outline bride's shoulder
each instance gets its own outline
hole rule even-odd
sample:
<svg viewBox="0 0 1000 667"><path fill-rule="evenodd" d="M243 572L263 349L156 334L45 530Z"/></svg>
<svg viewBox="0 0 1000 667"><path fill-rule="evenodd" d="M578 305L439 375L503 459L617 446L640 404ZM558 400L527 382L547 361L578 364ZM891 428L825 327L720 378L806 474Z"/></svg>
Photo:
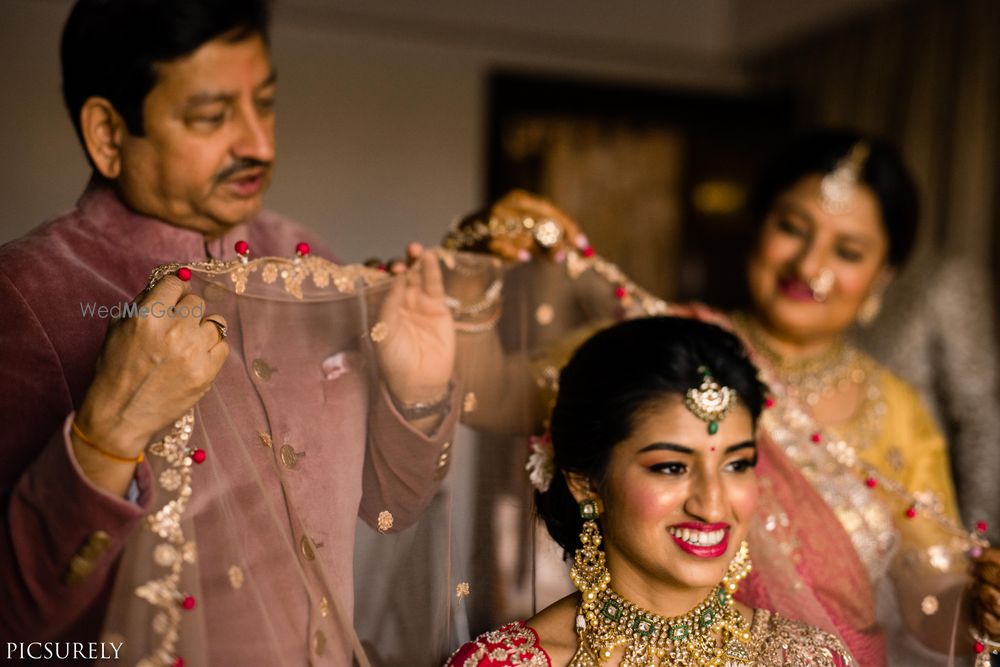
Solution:
<svg viewBox="0 0 1000 667"><path fill-rule="evenodd" d="M547 607L526 621L517 621L483 634L459 648L447 662L446 667L500 667L510 665L529 667L550 667L554 664L566 664L575 649L576 637L574 622L576 611L576 595L569 595Z"/></svg>
<svg viewBox="0 0 1000 667"><path fill-rule="evenodd" d="M447 661L446 667L499 667L513 665L528 667L551 667L551 662L546 652L541 646L537 632L523 621L516 621L481 635L474 640L461 646Z"/></svg>
<svg viewBox="0 0 1000 667"><path fill-rule="evenodd" d="M849 651L838 637L819 628L786 618L778 614L757 608L754 612L751 632L756 664L769 667L775 666L808 664L820 667L847 667L855 665Z"/></svg>

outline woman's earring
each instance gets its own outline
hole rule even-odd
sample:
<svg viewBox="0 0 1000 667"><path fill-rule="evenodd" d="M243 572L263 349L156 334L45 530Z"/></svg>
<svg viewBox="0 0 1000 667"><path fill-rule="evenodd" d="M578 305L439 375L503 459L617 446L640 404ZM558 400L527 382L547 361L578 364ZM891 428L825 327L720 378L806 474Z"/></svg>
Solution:
<svg viewBox="0 0 1000 667"><path fill-rule="evenodd" d="M576 588L581 591L584 603L593 602L599 593L606 589L610 583L611 577L606 565L604 552L600 547L602 539L596 520L600 515L599 501L592 499L587 499L579 503L581 517L584 521L580 536L581 546L575 551L574 564L570 572L570 576Z"/></svg>
<svg viewBox="0 0 1000 667"><path fill-rule="evenodd" d="M744 539L736 555L731 561L723 578L722 583L724 589L730 596L734 595L738 588L739 583L748 575L752 568L752 562L750 557L748 544Z"/></svg>
<svg viewBox="0 0 1000 667"><path fill-rule="evenodd" d="M857 316L858 324L864 327L870 326L874 321L880 312L882 305L882 295L878 292L872 292L865 298L860 307Z"/></svg>

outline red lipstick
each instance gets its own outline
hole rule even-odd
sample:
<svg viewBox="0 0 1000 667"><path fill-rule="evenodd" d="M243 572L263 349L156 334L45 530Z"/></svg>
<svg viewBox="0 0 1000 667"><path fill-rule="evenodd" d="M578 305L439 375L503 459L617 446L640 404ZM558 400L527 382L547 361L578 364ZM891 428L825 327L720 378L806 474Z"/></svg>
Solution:
<svg viewBox="0 0 1000 667"><path fill-rule="evenodd" d="M685 552L701 558L717 558L723 556L728 548L730 529L729 524L721 523L683 522L669 527L668 532L676 544ZM696 544L692 541L704 542L701 544Z"/></svg>
<svg viewBox="0 0 1000 667"><path fill-rule="evenodd" d="M783 277L778 279L778 288L782 295L794 301L815 303L818 302L814 293L807 283L790 277Z"/></svg>

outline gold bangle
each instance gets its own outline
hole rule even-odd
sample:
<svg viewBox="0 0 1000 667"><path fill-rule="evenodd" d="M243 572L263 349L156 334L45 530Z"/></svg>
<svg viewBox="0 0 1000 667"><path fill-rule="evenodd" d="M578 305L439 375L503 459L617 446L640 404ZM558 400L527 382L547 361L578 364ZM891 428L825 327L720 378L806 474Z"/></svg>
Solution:
<svg viewBox="0 0 1000 667"><path fill-rule="evenodd" d="M144 460L144 454L141 452L134 458L123 457L105 450L89 439L82 431L75 421L72 422L72 430L82 442L104 456L119 462L139 464Z"/></svg>

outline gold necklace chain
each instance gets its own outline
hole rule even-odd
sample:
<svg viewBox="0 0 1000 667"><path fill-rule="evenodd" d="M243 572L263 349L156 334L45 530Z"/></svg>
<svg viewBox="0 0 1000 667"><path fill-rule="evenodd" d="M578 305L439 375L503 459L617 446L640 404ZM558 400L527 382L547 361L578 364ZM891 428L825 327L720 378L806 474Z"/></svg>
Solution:
<svg viewBox="0 0 1000 667"><path fill-rule="evenodd" d="M750 342L755 352L765 359L772 369L776 380L782 384L790 397L803 401L806 405L815 406L822 399L849 388L853 385L862 385L868 380L870 373L870 363L861 352L839 340L828 350L818 355L801 360L788 360L773 347L757 323L745 314L736 314L733 318L734 325Z"/></svg>
<svg viewBox="0 0 1000 667"><path fill-rule="evenodd" d="M576 619L580 647L568 667L596 667L608 661L617 648L624 647L625 652L619 667L749 667L752 661L749 650L751 639L748 622L733 606L733 594L750 569L749 552L744 542L721 584L717 585L701 603L683 615L672 617L664 617L648 611L626 600L609 586L598 586L590 596L585 590Z"/></svg>

